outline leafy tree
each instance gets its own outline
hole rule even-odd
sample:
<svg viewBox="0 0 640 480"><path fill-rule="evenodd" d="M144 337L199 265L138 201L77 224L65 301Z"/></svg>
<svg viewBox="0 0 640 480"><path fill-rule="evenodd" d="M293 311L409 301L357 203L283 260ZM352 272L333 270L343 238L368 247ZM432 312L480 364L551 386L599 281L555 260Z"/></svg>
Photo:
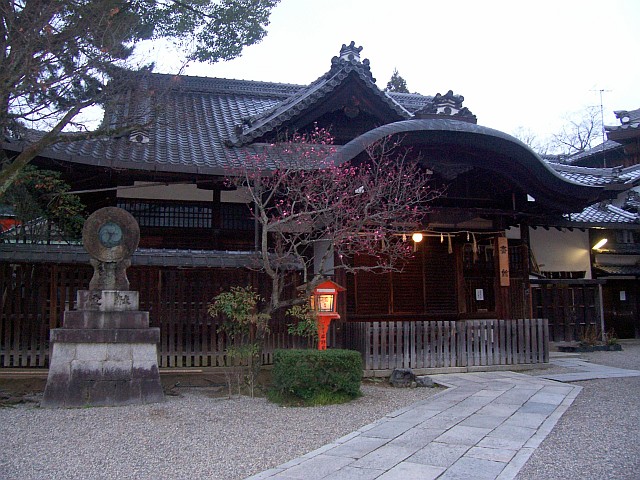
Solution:
<svg viewBox="0 0 640 480"><path fill-rule="evenodd" d="M28 164L19 174L16 180L0 198L0 203L12 205L17 221L15 240L27 243L48 243L53 240L70 242L80 239L84 218L84 206L80 199L77 195L67 193L70 188L68 184L62 180L59 172L38 169Z"/></svg>
<svg viewBox="0 0 640 480"><path fill-rule="evenodd" d="M253 397L261 364L261 357L264 345L265 337L269 330L268 323L270 316L259 312L258 305L263 299L250 287L232 287L229 292L223 292L216 296L213 303L208 306L208 313L213 317L220 317L223 321L218 332L225 332L226 338L227 368L225 372L230 397L232 390L231 374L235 373L237 377L238 393L241 393L241 379L244 372L251 396Z"/></svg>
<svg viewBox="0 0 640 480"><path fill-rule="evenodd" d="M390 92L409 93L406 82L403 77L401 77L396 69L394 69L393 73L384 91Z"/></svg>
<svg viewBox="0 0 640 480"><path fill-rule="evenodd" d="M296 134L288 141L272 146L270 151L247 159L227 181L230 187L247 190L252 202L252 213L259 225L258 254L258 269L266 273L271 281L271 296L266 306L266 313L273 314L276 310L304 302L318 284L337 270L354 271L361 269L376 272L399 270L404 260L413 255L413 245L405 233L420 230L429 202L441 194L429 186L430 174L396 142L388 138L366 149L367 159L361 162L336 165L330 156L334 149L331 134L317 127L308 134ZM301 267L305 290L300 298L283 298L283 292L292 264ZM372 256L373 260L367 267L354 267L353 258L359 255Z"/></svg>
<svg viewBox="0 0 640 480"><path fill-rule="evenodd" d="M11 156L0 149L0 195L16 179L20 170L47 147L59 142L103 136L134 129L144 123L144 115L123 119L117 124L104 124L91 132L77 120L81 110L93 105L102 105L130 88L130 71L150 71L153 65L140 65L135 62L135 47L143 40L171 39L181 46L186 60L213 62L230 59L240 55L243 47L258 42L265 36L270 12L278 0L7 0L0 3L0 40L2 47L0 58L0 130L3 140L27 140L29 144L19 155ZM33 125L41 131L36 135L25 131L26 125ZM75 134L63 134L63 129L74 129Z"/></svg>
<svg viewBox="0 0 640 480"><path fill-rule="evenodd" d="M307 339L307 346L311 348L316 348L319 340L318 321L318 316L316 311L312 309L310 304L305 298L304 303L298 305L294 305L289 308L286 313L294 322L288 325L288 333L300 336Z"/></svg>

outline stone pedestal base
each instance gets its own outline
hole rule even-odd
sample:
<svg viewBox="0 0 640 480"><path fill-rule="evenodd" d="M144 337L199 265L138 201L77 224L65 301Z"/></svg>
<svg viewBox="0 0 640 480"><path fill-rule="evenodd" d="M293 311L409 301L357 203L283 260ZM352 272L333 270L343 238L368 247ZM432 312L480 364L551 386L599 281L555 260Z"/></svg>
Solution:
<svg viewBox="0 0 640 480"><path fill-rule="evenodd" d="M148 313L137 311L138 301L137 292L91 291L78 293L80 310L66 312L62 328L51 330L52 351L48 378L41 406L48 408L93 406L111 406L159 402L164 400L157 362L157 344L160 338L159 328L149 328ZM126 307L113 311L103 302L127 297Z"/></svg>

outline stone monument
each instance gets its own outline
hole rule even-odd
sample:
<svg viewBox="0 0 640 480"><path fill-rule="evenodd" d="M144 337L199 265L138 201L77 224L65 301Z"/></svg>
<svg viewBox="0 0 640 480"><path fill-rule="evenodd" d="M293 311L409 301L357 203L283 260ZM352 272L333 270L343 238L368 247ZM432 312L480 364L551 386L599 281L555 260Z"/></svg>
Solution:
<svg viewBox="0 0 640 480"><path fill-rule="evenodd" d="M139 240L139 227L135 219L126 211L115 207L107 207L94 212L85 222L82 237L85 250L89 253L94 271L88 290L77 291L77 310L64 312L63 327L51 331L51 358L47 382L41 406L51 408L63 407L108 406L159 402L164 400L157 362L157 347L160 337L159 328L149 328L149 312L139 311L139 292L130 290L126 272Z"/></svg>

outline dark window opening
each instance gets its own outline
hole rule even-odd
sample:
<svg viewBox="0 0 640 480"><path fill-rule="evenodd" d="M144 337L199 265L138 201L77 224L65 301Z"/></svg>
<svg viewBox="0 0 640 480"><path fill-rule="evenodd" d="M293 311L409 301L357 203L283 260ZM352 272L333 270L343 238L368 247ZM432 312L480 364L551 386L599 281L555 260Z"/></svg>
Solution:
<svg viewBox="0 0 640 480"><path fill-rule="evenodd" d="M236 230L249 231L254 229L254 219L250 209L250 205L237 203L226 203L222 202L220 206L221 228L227 230Z"/></svg>

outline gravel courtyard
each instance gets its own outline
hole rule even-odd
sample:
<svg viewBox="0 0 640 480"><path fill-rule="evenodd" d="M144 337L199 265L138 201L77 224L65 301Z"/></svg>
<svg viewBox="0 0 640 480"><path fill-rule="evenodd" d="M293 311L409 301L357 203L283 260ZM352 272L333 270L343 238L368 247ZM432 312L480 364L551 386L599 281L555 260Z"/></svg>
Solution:
<svg viewBox="0 0 640 480"><path fill-rule="evenodd" d="M307 408L282 408L260 398L236 397L231 399L210 396L205 389L181 389L180 396L168 396L166 403L140 406L52 410L41 409L32 404L0 409L0 436L3 440L3 447L0 451L0 479L32 479L241 479L294 458L355 430L397 409L439 392L440 388L396 389L371 384L362 386L364 396L349 404Z"/></svg>
<svg viewBox="0 0 640 480"><path fill-rule="evenodd" d="M43 410L32 404L0 409L0 434L4 440L0 455L0 478L17 479L240 479L282 463L323 445L381 417L387 413L437 393L438 389L392 389L384 386L367 384L363 388L364 396L350 404L311 408L281 408L259 398L236 397L231 399L213 397L204 389L179 389L180 396L168 396L166 403L142 406L61 410ZM584 388L572 405L517 476L517 480L574 479L640 479L640 377L577 382ZM624 352L600 352L583 354L583 358L594 363L640 370L640 341L628 341L623 344ZM541 374L543 370L533 370L531 374Z"/></svg>
<svg viewBox="0 0 640 480"><path fill-rule="evenodd" d="M516 480L602 479L623 479L636 480L640 478L640 377L628 377L575 382L584 388L542 444L534 453L517 476ZM580 354L582 358L593 363L629 369L640 370L640 340L621 341L624 350L620 352L597 352ZM550 368L545 373L554 371Z"/></svg>

